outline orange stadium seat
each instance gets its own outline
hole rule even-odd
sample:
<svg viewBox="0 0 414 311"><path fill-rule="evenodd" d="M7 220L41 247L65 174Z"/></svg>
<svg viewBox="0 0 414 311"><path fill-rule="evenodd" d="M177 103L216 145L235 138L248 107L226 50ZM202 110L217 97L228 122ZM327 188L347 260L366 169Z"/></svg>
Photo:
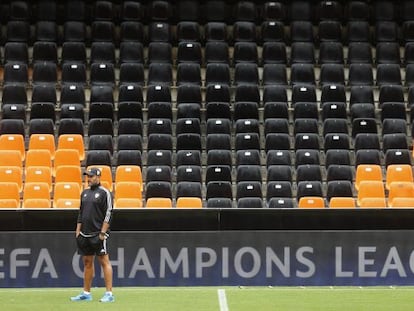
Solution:
<svg viewBox="0 0 414 311"><path fill-rule="evenodd" d="M298 206L300 208L325 208L325 203L323 198L322 197L304 196L299 199Z"/></svg>
<svg viewBox="0 0 414 311"><path fill-rule="evenodd" d="M14 166L18 167L23 168L23 163L21 158L21 154L19 151L15 150L0 150L0 153L1 165L9 167Z"/></svg>
<svg viewBox="0 0 414 311"><path fill-rule="evenodd" d="M79 154L78 150L74 149L57 149L55 153L55 157L53 163L53 174L54 176L56 172L56 168L62 165L81 165Z"/></svg>
<svg viewBox="0 0 414 311"><path fill-rule="evenodd" d="M74 182L58 182L54 184L53 199L53 207L58 208L79 208L80 204L80 199L81 189L78 183Z"/></svg>
<svg viewBox="0 0 414 311"><path fill-rule="evenodd" d="M23 201L23 208L50 208L51 206L51 200L46 198L29 198Z"/></svg>
<svg viewBox="0 0 414 311"><path fill-rule="evenodd" d="M22 162L25 158L25 147L24 136L19 134L4 134L0 135L0 150L17 150L20 152Z"/></svg>
<svg viewBox="0 0 414 311"><path fill-rule="evenodd" d="M19 208L20 206L20 190L18 184L15 182L0 182L0 207L5 208Z"/></svg>
<svg viewBox="0 0 414 311"><path fill-rule="evenodd" d="M19 188L19 191L22 191L23 187L23 178L22 169L21 167L13 166L0 166L0 182L16 182Z"/></svg>
<svg viewBox="0 0 414 311"><path fill-rule="evenodd" d="M50 154L52 161L54 158L56 146L55 143L55 139L53 135L51 134L31 134L29 140L29 145L28 150L35 149L45 149L50 151Z"/></svg>
<svg viewBox="0 0 414 311"><path fill-rule="evenodd" d="M355 208L356 206L355 199L352 197L332 197L329 202L329 207L332 208Z"/></svg>
<svg viewBox="0 0 414 311"><path fill-rule="evenodd" d="M385 198L383 197L368 197L364 198L359 201L359 207L362 208L385 208L387 207L387 203Z"/></svg>
<svg viewBox="0 0 414 311"><path fill-rule="evenodd" d="M383 180L381 167L380 165L368 164L361 164L357 166L355 178L355 189L358 190L360 185L361 181L369 181L373 180L377 181L381 181Z"/></svg>
<svg viewBox="0 0 414 311"><path fill-rule="evenodd" d="M170 198L156 197L151 197L146 200L146 208L172 208L172 201Z"/></svg>
<svg viewBox="0 0 414 311"><path fill-rule="evenodd" d="M26 153L25 169L26 168L31 166L40 167L38 166L43 166L48 167L52 169L52 161L50 151L46 149L29 149Z"/></svg>
<svg viewBox="0 0 414 311"><path fill-rule="evenodd" d="M82 177L81 168L80 166L70 165L62 165L57 168L55 176L55 183L60 182L74 182L78 183L80 188L82 188Z"/></svg>
<svg viewBox="0 0 414 311"><path fill-rule="evenodd" d="M413 170L411 165L407 164L389 164L386 170L386 189L389 190L390 188L391 183L396 182L409 182L413 183L414 182L413 175Z"/></svg>
<svg viewBox="0 0 414 311"><path fill-rule="evenodd" d="M142 174L141 167L137 165L120 165L116 167L115 176L115 185L119 182L125 181L140 182L141 184L141 189L143 190Z"/></svg>
<svg viewBox="0 0 414 311"><path fill-rule="evenodd" d="M395 208L414 208L414 198L410 197L411 198L403 197L395 197L392 202L392 206L388 206L390 207Z"/></svg>
<svg viewBox="0 0 414 311"><path fill-rule="evenodd" d="M394 207L394 200L398 198L414 198L414 184L413 182L405 181L395 181L391 183L390 183L388 195L388 203L390 207Z"/></svg>
<svg viewBox="0 0 414 311"><path fill-rule="evenodd" d="M382 181L374 180L364 180L360 182L357 199L357 203L360 207L363 199L368 198L381 198L385 199L385 192L384 185Z"/></svg>
<svg viewBox="0 0 414 311"><path fill-rule="evenodd" d="M78 134L60 134L58 138L57 149L74 149L78 150L79 154L79 158L82 162L85 158L85 153L84 140L82 135Z"/></svg>
<svg viewBox="0 0 414 311"><path fill-rule="evenodd" d="M120 182L116 184L114 200L114 207L117 208L124 207L122 208L129 207L142 207L142 199L141 184L138 182Z"/></svg>
<svg viewBox="0 0 414 311"><path fill-rule="evenodd" d="M25 183L37 183L39 182L44 183L42 182L47 183L48 187L49 187L49 191L52 191L52 174L51 169L50 167L40 166L39 167L35 166L31 166L26 168L25 177Z"/></svg>
<svg viewBox="0 0 414 311"><path fill-rule="evenodd" d="M43 208L51 207L51 203L49 185L43 182L32 182L24 184L23 193L23 199L22 208Z"/></svg>
<svg viewBox="0 0 414 311"><path fill-rule="evenodd" d="M176 208L186 208L195 209L202 208L202 199L198 197L178 197L176 203Z"/></svg>

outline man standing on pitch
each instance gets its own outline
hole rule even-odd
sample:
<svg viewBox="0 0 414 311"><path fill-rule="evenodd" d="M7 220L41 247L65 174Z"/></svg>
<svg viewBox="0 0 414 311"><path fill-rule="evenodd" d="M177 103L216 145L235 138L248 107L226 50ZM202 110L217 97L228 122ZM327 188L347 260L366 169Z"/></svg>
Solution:
<svg viewBox="0 0 414 311"><path fill-rule="evenodd" d="M82 255L84 267L84 283L83 292L75 297L71 297L72 301L92 301L91 289L94 273L94 260L96 255L103 271L106 290L104 296L99 300L102 302L114 302L115 299L112 293L112 268L107 249L107 239L109 236L109 230L113 209L111 192L100 185L101 171L97 168L90 168L83 175L87 175L89 188L85 189L81 195L81 203L77 221L76 234L76 238L78 249L78 253Z"/></svg>

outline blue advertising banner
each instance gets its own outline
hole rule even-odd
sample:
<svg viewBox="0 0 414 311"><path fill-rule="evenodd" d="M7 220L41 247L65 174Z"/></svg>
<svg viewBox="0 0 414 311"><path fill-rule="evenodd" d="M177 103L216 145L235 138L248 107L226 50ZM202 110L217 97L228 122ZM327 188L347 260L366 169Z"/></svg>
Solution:
<svg viewBox="0 0 414 311"><path fill-rule="evenodd" d="M270 285L274 286L351 285L367 286L372 285L414 285L414 231L223 231L221 232L113 232L109 240L110 256L113 265L115 286L175 286ZM53 287L82 286L82 266L81 259L77 253L73 232L2 232L0 236L0 287ZM103 276L97 264L94 286L103 286Z"/></svg>

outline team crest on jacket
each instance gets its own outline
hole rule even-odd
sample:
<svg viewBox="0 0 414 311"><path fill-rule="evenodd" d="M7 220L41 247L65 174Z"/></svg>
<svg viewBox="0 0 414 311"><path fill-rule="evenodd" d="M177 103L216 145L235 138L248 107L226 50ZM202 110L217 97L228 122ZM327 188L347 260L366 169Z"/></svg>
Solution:
<svg viewBox="0 0 414 311"><path fill-rule="evenodd" d="M98 193L95 194L95 199L99 198L100 194Z"/></svg>

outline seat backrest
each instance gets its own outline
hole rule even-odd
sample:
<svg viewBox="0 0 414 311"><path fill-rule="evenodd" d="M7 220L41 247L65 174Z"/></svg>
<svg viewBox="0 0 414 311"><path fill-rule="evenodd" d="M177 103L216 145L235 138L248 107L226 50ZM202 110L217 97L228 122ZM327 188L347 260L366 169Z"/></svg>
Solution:
<svg viewBox="0 0 414 311"><path fill-rule="evenodd" d="M396 208L414 208L414 198L399 197L393 199L392 204L389 203L389 207Z"/></svg>
<svg viewBox="0 0 414 311"><path fill-rule="evenodd" d="M329 202L329 208L355 208L356 206L355 199L352 197L332 197Z"/></svg>
<svg viewBox="0 0 414 311"><path fill-rule="evenodd" d="M387 207L387 203L385 198L381 197L367 197L369 198L364 198L360 200L358 204L360 208L385 208Z"/></svg>
<svg viewBox="0 0 414 311"><path fill-rule="evenodd" d="M50 151L46 149L29 149L26 153L26 157L25 166L26 168L32 166L44 166L52 168L52 161Z"/></svg>
<svg viewBox="0 0 414 311"><path fill-rule="evenodd" d="M47 198L27 198L29 199L23 200L22 208L50 208L51 206L51 200Z"/></svg>
<svg viewBox="0 0 414 311"><path fill-rule="evenodd" d="M20 151L14 150L0 150L0 156L2 164L2 166L8 166L6 167L15 166L22 168L23 166L23 164Z"/></svg>
<svg viewBox="0 0 414 311"><path fill-rule="evenodd" d="M404 181L413 183L414 179L413 178L413 170L411 165L405 164L389 164L386 170L386 189L390 190L390 187L391 183L396 182L402 182Z"/></svg>
<svg viewBox="0 0 414 311"><path fill-rule="evenodd" d="M54 184L53 193L53 207L58 208L68 208L66 207L74 208L78 208L80 205L80 199L81 189L78 183L74 182L58 182Z"/></svg>
<svg viewBox="0 0 414 311"><path fill-rule="evenodd" d="M41 166L37 167L35 166L31 166L26 168L25 173L25 183L36 183L38 182L43 183L47 183L50 192L52 189L52 172L50 167L45 166Z"/></svg>
<svg viewBox="0 0 414 311"><path fill-rule="evenodd" d="M361 205L362 198L363 199L368 198L385 198L385 191L383 182L379 180L364 180L360 182L358 191L357 200L357 205Z"/></svg>
<svg viewBox="0 0 414 311"><path fill-rule="evenodd" d="M195 197L178 197L176 203L176 208L188 208L192 209L197 208L202 208L202 202L201 198Z"/></svg>
<svg viewBox="0 0 414 311"><path fill-rule="evenodd" d="M0 183L3 182L14 182L18 184L19 191L22 191L23 187L23 177L22 173L23 171L21 167L13 166L0 166Z"/></svg>
<svg viewBox="0 0 414 311"><path fill-rule="evenodd" d="M322 197L304 196L299 199L298 206L300 208L325 208L325 203L323 198Z"/></svg>
<svg viewBox="0 0 414 311"><path fill-rule="evenodd" d="M139 182L142 184L142 171L140 166L136 165L120 165L116 167L115 176L115 184L119 182L124 182L128 181Z"/></svg>
<svg viewBox="0 0 414 311"><path fill-rule="evenodd" d="M53 169L53 174L55 174L56 168L62 165L79 165L81 164L79 156L79 153L77 149L64 149L58 148L55 153L55 157L53 162L53 166L54 170Z"/></svg>
<svg viewBox="0 0 414 311"><path fill-rule="evenodd" d="M32 149L45 149L49 150L52 161L53 160L55 156L56 145L55 144L55 137L51 134L31 134L29 140L29 150Z"/></svg>
<svg viewBox="0 0 414 311"><path fill-rule="evenodd" d="M16 208L20 206L20 190L18 184L15 182L0 182L0 205L1 207L5 207Z"/></svg>
<svg viewBox="0 0 414 311"><path fill-rule="evenodd" d="M50 192L49 185L44 182L28 182L24 184L23 195L23 201L22 208L43 207L51 207L50 200Z"/></svg>
<svg viewBox="0 0 414 311"><path fill-rule="evenodd" d="M142 199L141 184L142 183L136 182L132 182L128 181L130 182L119 182L116 184L115 191L115 201L116 201L121 198L129 198Z"/></svg>
<svg viewBox="0 0 414 311"><path fill-rule="evenodd" d="M414 183L411 181L395 181L391 183L390 183L389 187L388 198L388 203L390 207L393 207L395 198L414 198Z"/></svg>
<svg viewBox="0 0 414 311"><path fill-rule="evenodd" d="M19 134L4 134L0 135L0 150L17 150L19 151L21 155L21 159L24 160L25 158L25 147L24 136Z"/></svg>
<svg viewBox="0 0 414 311"><path fill-rule="evenodd" d="M358 190L361 182L364 181L372 181L370 180L383 181L381 166L379 165L363 164L361 164L357 166L355 178L355 189Z"/></svg>
<svg viewBox="0 0 414 311"><path fill-rule="evenodd" d="M115 201L114 206L116 208L142 208L143 206L142 199L138 198L120 198Z"/></svg>
<svg viewBox="0 0 414 311"><path fill-rule="evenodd" d="M146 208L172 208L172 200L168 198L156 197L151 197L153 198L148 198L146 201Z"/></svg>
<svg viewBox="0 0 414 311"><path fill-rule="evenodd" d="M60 182L77 182L82 189L82 179L81 168L80 166L72 165L61 165L56 169L55 178L55 183Z"/></svg>

